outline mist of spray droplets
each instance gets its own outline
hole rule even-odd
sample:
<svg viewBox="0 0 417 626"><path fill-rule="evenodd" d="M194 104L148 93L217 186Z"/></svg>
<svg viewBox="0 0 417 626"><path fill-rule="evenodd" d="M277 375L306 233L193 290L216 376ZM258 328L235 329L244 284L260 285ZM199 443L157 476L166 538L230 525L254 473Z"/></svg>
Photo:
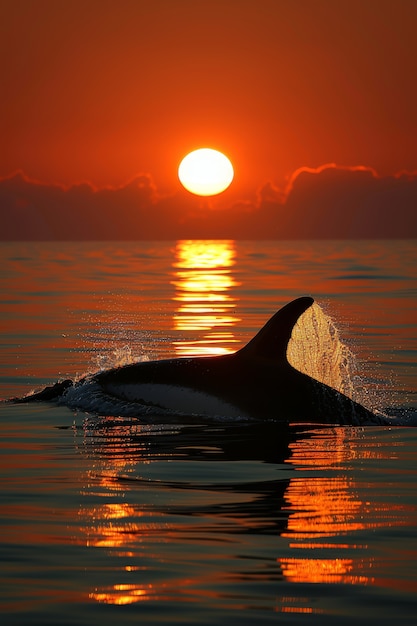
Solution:
<svg viewBox="0 0 417 626"><path fill-rule="evenodd" d="M293 367L317 380L330 386L359 402L363 401L361 390L356 385L358 378L358 363L352 351L340 339L339 333L332 320L322 309L318 304L314 303L301 317L293 329L292 336L288 346L287 357Z"/></svg>

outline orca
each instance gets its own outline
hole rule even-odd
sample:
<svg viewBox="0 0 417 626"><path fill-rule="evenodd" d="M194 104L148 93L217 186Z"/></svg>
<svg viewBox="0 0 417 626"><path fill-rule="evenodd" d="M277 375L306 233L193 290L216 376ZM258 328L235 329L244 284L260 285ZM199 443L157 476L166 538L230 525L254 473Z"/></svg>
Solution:
<svg viewBox="0 0 417 626"><path fill-rule="evenodd" d="M383 415L377 415L333 388L316 380L294 368L287 360L287 348L293 328L299 318L315 301L310 297L300 297L280 309L247 344L235 353L217 356L170 358L162 360L139 362L100 372L87 379L93 388L106 397L133 407L139 405L155 411L172 411L178 414L193 416L254 419L284 422L346 424L384 424ZM71 391L86 384L86 378L74 384L70 379L16 401L42 401L68 397L70 407L77 404L76 395Z"/></svg>

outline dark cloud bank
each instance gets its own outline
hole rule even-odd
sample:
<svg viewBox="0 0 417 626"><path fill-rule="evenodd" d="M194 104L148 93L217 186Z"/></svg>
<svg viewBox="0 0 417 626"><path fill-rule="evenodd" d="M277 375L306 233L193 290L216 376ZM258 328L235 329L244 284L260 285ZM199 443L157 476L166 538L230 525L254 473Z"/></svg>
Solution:
<svg viewBox="0 0 417 626"><path fill-rule="evenodd" d="M149 175L140 175L122 187L97 190L85 183L67 188L30 181L20 173L0 181L1 240L124 240L202 238L265 239L324 238L417 238L417 174L405 174L392 177L379 177L371 169L324 166L316 170L302 169L298 171L285 191L278 189L268 182L259 191L257 204L243 202L224 209L213 209L185 191L169 197L160 197Z"/></svg>

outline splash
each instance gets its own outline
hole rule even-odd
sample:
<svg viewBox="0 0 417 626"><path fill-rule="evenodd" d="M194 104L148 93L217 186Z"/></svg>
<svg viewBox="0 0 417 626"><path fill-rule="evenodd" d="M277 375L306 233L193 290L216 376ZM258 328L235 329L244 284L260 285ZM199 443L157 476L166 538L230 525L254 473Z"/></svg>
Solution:
<svg viewBox="0 0 417 626"><path fill-rule="evenodd" d="M340 338L339 332L333 321L318 304L314 303L300 318L295 326L288 346L287 357L289 362L298 370L344 394L356 402L364 406L376 414L390 415L396 419L402 417L402 424L417 425L417 415L415 409L394 408L394 399L391 391L392 381L378 378L374 362L372 375L366 374L366 364L360 362L353 352Z"/></svg>
<svg viewBox="0 0 417 626"><path fill-rule="evenodd" d="M360 402L364 399L359 397L361 391L355 387L358 377L358 361L348 346L341 341L339 332L331 319L318 304L314 303L301 317L295 326L288 346L287 357L289 362L298 370L321 382L330 386L354 400Z"/></svg>
<svg viewBox="0 0 417 626"><path fill-rule="evenodd" d="M141 360L148 360L146 357L138 358L133 355L131 346L126 344L126 345L117 347L109 353L99 353L95 358L96 365L100 371L112 368L125 366Z"/></svg>

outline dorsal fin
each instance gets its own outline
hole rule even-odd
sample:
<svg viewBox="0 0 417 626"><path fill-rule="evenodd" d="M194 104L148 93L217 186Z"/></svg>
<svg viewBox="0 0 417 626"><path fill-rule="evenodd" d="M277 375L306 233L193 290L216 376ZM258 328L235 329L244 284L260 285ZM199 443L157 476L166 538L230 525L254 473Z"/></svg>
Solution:
<svg viewBox="0 0 417 626"><path fill-rule="evenodd" d="M241 349L238 353L244 355L249 355L276 360L282 360L286 361L286 356L287 346L291 336L292 330L298 319L314 302L313 298L309 297L301 297L286 305L275 314L263 327L248 344Z"/></svg>

